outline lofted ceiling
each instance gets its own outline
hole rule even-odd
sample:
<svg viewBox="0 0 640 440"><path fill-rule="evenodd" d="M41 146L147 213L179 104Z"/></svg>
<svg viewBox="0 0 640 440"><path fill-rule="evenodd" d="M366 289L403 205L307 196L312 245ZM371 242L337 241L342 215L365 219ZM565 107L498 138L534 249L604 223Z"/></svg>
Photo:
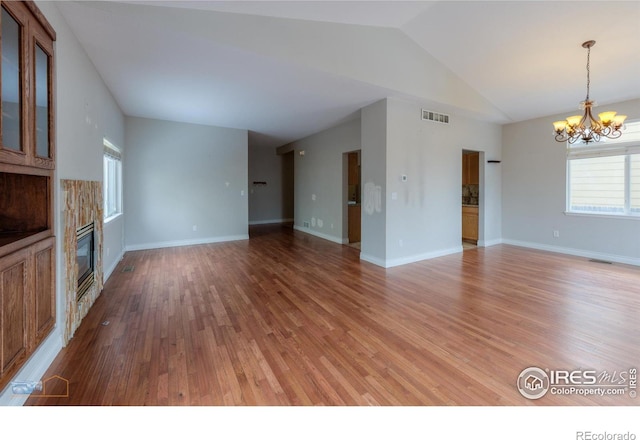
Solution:
<svg viewBox="0 0 640 440"><path fill-rule="evenodd" d="M387 96L412 100L431 110L466 115L500 124L573 111L586 94L586 51L580 43L592 39L598 41L591 53L591 96L601 105L640 97L640 0L634 1L264 1L207 1L60 2L56 3L126 115L247 129L252 143L273 147L318 132L355 116L360 108Z"/></svg>

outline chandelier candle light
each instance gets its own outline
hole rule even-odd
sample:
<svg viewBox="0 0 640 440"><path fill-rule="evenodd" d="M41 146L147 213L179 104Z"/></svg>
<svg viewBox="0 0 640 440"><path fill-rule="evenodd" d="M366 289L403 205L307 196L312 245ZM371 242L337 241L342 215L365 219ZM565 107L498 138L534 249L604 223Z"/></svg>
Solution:
<svg viewBox="0 0 640 440"><path fill-rule="evenodd" d="M595 40L590 40L583 43L582 47L588 49L587 60L587 92L585 101L581 102L579 108L584 111L584 115L569 116L566 120L558 121L553 123L556 135L555 138L557 142L568 142L572 144L579 140L586 144L593 142L598 142L603 137L613 139L617 138L621 136L621 129L627 116L625 115L617 115L615 111L607 111L598 114L599 121L592 116L591 109L597 104L589 98L590 76L590 50L595 44Z"/></svg>

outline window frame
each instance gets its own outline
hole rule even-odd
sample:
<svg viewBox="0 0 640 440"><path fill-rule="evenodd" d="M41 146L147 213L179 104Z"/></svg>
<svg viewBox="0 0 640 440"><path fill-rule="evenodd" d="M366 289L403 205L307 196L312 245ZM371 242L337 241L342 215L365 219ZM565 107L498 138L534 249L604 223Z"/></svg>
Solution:
<svg viewBox="0 0 640 440"><path fill-rule="evenodd" d="M123 214L123 189L122 156L121 150L105 138L103 141L104 146L103 159L103 213L104 223L107 223ZM115 210L111 211L107 209L110 201L109 192L114 185L115 187L113 194L115 197ZM108 169L110 163L114 166L114 176L115 182L111 182L109 170Z"/></svg>
<svg viewBox="0 0 640 440"><path fill-rule="evenodd" d="M626 125L630 130L630 141L623 138L612 141L605 141L595 144L591 144L587 146L580 144L572 145L567 143L566 170L566 186L565 215L582 216L600 218L606 218L629 219L640 220L640 212L636 212L632 211L631 200L631 157L637 155L640 157L640 120L628 121ZM602 157L624 157L624 209L623 213L571 210L571 161L575 160Z"/></svg>

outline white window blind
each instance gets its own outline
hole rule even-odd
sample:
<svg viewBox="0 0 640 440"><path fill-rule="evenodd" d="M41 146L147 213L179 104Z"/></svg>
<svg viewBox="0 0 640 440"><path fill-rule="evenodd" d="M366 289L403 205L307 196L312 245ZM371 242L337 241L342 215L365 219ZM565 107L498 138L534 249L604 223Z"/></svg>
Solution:
<svg viewBox="0 0 640 440"><path fill-rule="evenodd" d="M628 123L622 138L594 144L570 146L567 156L567 212L582 213L640 216L640 121Z"/></svg>

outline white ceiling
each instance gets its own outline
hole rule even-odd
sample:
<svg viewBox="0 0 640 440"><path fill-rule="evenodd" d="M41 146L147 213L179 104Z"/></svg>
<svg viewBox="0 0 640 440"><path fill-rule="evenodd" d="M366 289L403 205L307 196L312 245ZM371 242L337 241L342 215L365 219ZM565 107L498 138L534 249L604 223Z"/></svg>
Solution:
<svg viewBox="0 0 640 440"><path fill-rule="evenodd" d="M591 51L591 96L601 105L640 97L640 1L493 1L226 1L61 2L57 4L126 115L248 129L254 142L273 147L312 134L355 116L359 108L386 97L411 99L432 110L464 114L500 124L559 113L573 112L586 93L586 52L581 43L592 38L598 42Z"/></svg>

